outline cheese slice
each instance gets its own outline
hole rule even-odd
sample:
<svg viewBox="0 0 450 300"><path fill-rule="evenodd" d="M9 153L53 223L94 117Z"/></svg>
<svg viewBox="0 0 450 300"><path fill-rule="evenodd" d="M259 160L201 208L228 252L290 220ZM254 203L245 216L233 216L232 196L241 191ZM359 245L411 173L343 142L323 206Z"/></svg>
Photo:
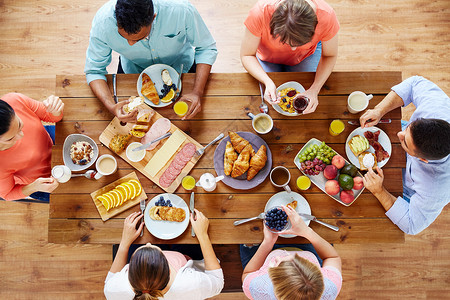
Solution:
<svg viewBox="0 0 450 300"><path fill-rule="evenodd" d="M158 172L162 169L176 152L186 139L186 137L180 130L176 130L168 139L164 144L153 156L145 167L144 169L150 176L155 177Z"/></svg>

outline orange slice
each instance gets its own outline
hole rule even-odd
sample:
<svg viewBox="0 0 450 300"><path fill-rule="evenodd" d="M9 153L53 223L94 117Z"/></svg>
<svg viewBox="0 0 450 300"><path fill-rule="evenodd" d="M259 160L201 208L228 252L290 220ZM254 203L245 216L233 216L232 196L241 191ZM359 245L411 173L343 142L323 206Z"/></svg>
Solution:
<svg viewBox="0 0 450 300"><path fill-rule="evenodd" d="M134 199L136 196L137 189L136 188L134 185L128 182L127 182L122 185L126 185L132 192L130 194L129 200Z"/></svg>
<svg viewBox="0 0 450 300"><path fill-rule="evenodd" d="M136 192L135 197L132 198L132 199L140 195L142 191L142 188L140 183L138 183L140 182L134 179L132 179L127 182L131 183L136 188Z"/></svg>
<svg viewBox="0 0 450 300"><path fill-rule="evenodd" d="M121 195L114 189L109 192L114 198L114 207L120 206L119 205L119 204L121 200Z"/></svg>
<svg viewBox="0 0 450 300"><path fill-rule="evenodd" d="M166 96L161 99L161 102L166 103L170 102L174 98L176 94L174 90L172 88L167 94Z"/></svg>
<svg viewBox="0 0 450 300"><path fill-rule="evenodd" d="M115 191L117 191L121 196L121 197L120 201L119 206L123 204L127 199L127 197L126 192L125 192L121 189L116 188Z"/></svg>
<svg viewBox="0 0 450 300"><path fill-rule="evenodd" d="M109 200L105 197L102 195L98 196L97 198L103 205L107 211L111 208L110 207Z"/></svg>
<svg viewBox="0 0 450 300"><path fill-rule="evenodd" d="M103 194L102 196L107 199L107 200L109 204L110 209L114 207L114 200L113 196L108 193L110 192Z"/></svg>
<svg viewBox="0 0 450 300"><path fill-rule="evenodd" d="M132 195L133 195L134 191L134 186L130 187L130 185L127 185L126 182L119 185L120 186L126 190L127 192L127 199L124 201L130 200Z"/></svg>
<svg viewBox="0 0 450 300"><path fill-rule="evenodd" d="M129 190L122 185L118 185L116 188L118 191L124 195L124 202L128 200L130 195L130 194Z"/></svg>

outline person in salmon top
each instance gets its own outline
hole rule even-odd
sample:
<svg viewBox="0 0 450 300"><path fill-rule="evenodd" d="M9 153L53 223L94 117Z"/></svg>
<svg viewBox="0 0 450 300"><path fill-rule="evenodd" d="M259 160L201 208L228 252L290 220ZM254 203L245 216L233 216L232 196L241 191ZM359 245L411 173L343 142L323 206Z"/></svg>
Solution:
<svg viewBox="0 0 450 300"><path fill-rule="evenodd" d="M321 88L333 70L337 58L338 48L338 37L339 23L333 9L324 0L259 0L250 11L248 16L244 23L246 27L240 53L242 64L246 70L266 87L264 97L270 104L278 102L275 84L266 72L316 72L313 84L304 92L298 95L309 97L310 101L308 106L303 113L313 113L318 105L318 94Z"/></svg>
<svg viewBox="0 0 450 300"><path fill-rule="evenodd" d="M51 172L51 150L53 143L51 138L41 122L57 122L62 119L64 104L58 97L52 95L42 102L37 101L18 93L10 93L1 97L0 104L0 197L6 200L16 200L32 195L34 199L34 193L39 192L51 193L58 186L58 182L50 176Z"/></svg>

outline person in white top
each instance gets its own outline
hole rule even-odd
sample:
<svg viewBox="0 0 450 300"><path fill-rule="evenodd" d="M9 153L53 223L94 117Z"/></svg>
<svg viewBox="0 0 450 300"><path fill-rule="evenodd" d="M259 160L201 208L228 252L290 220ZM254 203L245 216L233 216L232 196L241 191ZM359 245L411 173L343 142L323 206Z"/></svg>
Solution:
<svg viewBox="0 0 450 300"><path fill-rule="evenodd" d="M139 248L133 254L128 265L127 257L130 246L143 229L144 222L136 229L137 224L143 216L140 212L133 213L125 219L122 237L117 254L105 281L104 293L107 300L128 300L135 299L139 300L174 299L204 299L212 297L220 293L224 285L223 273L214 251L208 235L209 220L200 212L196 210L196 221L191 214L191 223L198 239L204 259L203 261L184 260L185 265L181 266L184 256L177 252L164 252L158 247L149 243ZM175 258L177 255L182 257Z"/></svg>

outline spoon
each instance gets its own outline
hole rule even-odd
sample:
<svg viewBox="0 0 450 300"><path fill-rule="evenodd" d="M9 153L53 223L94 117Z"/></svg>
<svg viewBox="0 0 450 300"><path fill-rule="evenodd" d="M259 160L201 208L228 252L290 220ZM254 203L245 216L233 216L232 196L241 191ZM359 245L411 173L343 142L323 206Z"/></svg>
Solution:
<svg viewBox="0 0 450 300"><path fill-rule="evenodd" d="M266 113L267 115L268 111L268 107L264 100L264 97L262 87L260 82L259 85L261 95L262 103L259 105L259 109L261 113Z"/></svg>
<svg viewBox="0 0 450 300"><path fill-rule="evenodd" d="M94 177L97 173L97 171L93 170L89 170L87 171L83 174L72 174L71 178L72 177L81 177L83 176L89 179L93 179Z"/></svg>

